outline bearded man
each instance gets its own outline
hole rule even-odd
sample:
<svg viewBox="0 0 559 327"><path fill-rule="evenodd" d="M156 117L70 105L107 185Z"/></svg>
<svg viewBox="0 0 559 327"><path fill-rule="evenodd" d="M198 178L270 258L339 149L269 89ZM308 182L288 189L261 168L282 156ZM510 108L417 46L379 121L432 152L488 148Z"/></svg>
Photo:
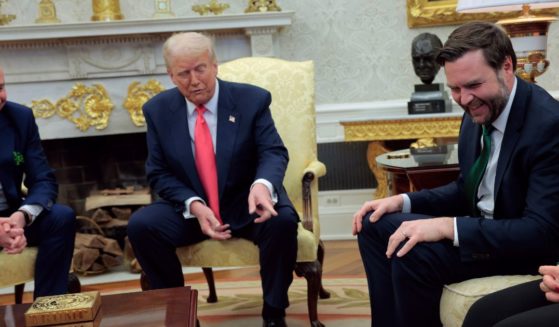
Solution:
<svg viewBox="0 0 559 327"><path fill-rule="evenodd" d="M437 56L437 60L444 68L448 86L454 99L465 111L459 135L459 158L460 174L457 180L445 186L366 202L354 216L353 231L357 236L367 275L373 322L373 326L440 326L439 305L443 285L473 278L503 274L537 274L539 264L556 264L559 258L559 136L556 129L559 124L559 103L542 88L525 82L515 76L516 56L509 38L503 30L494 24L476 22L463 25L453 31Z"/></svg>

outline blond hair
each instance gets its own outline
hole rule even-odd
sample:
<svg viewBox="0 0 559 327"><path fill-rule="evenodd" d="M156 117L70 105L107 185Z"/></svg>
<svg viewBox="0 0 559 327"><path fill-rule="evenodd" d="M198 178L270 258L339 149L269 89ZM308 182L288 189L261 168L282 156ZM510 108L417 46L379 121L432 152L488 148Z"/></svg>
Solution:
<svg viewBox="0 0 559 327"><path fill-rule="evenodd" d="M168 69L173 58L177 56L196 56L206 52L210 55L210 59L215 63L217 62L213 44L213 39L205 34L194 32L183 32L174 34L166 40L163 46L163 55L167 69Z"/></svg>

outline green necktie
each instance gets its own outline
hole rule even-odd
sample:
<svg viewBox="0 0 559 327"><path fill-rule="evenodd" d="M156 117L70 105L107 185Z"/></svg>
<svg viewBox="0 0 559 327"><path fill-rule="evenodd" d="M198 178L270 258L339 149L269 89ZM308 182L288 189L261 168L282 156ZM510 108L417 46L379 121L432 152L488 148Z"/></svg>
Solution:
<svg viewBox="0 0 559 327"><path fill-rule="evenodd" d="M491 138L492 126L487 127L482 124L482 130L483 148L479 156L474 163L465 181L465 191L470 203L470 212L472 216L479 216L480 213L477 207L478 200L477 195L478 188L487 165L489 159L491 148Z"/></svg>

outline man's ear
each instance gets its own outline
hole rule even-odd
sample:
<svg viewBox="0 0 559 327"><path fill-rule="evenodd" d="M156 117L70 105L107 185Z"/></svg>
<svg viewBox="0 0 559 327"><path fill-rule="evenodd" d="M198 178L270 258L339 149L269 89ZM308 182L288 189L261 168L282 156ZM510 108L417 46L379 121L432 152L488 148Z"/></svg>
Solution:
<svg viewBox="0 0 559 327"><path fill-rule="evenodd" d="M513 65L512 62L512 58L509 56L508 55L505 59L504 64L503 62L502 69L505 71L509 71L513 73L514 73Z"/></svg>

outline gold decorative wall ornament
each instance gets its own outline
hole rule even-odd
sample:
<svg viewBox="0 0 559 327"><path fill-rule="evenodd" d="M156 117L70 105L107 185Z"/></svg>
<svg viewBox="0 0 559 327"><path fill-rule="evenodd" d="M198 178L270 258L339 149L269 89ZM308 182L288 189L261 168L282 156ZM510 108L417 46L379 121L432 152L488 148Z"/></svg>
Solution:
<svg viewBox="0 0 559 327"><path fill-rule="evenodd" d="M128 89L128 93L123 106L129 113L132 121L136 126L140 127L145 126L145 119L142 112L142 106L151 98L165 89L159 81L151 79L149 80L143 85L139 82L134 82L129 85Z"/></svg>
<svg viewBox="0 0 559 327"><path fill-rule="evenodd" d="M55 5L54 4L51 0L41 0L39 4L39 17L34 21L37 23L43 24L44 23L60 23L60 20L57 18Z"/></svg>
<svg viewBox="0 0 559 327"><path fill-rule="evenodd" d="M92 21L107 21L120 20L125 19L121 12L119 0L92 0L93 15L91 18Z"/></svg>
<svg viewBox="0 0 559 327"><path fill-rule="evenodd" d="M2 14L2 5L8 0L0 0L0 25L6 25L16 18L16 15L8 14Z"/></svg>
<svg viewBox="0 0 559 327"><path fill-rule="evenodd" d="M249 6L245 9L245 13L258 12L279 11L281 11L281 8L277 5L275 0L249 0L248 5Z"/></svg>
<svg viewBox="0 0 559 327"><path fill-rule="evenodd" d="M55 114L74 123L82 132L87 131L91 126L98 130L105 129L108 125L110 115L114 106L104 87L99 84L95 84L91 87L87 87L81 83L76 83L70 92L67 96L58 100L54 106L49 100L45 100L32 101L31 108L33 110L35 117L42 118L50 118Z"/></svg>
<svg viewBox="0 0 559 327"><path fill-rule="evenodd" d="M204 4L194 5L192 6L192 10L197 13L201 15L205 15L209 13L213 13L215 15L220 15L224 10L229 8L230 6L231 5L225 3L221 4L216 0L210 0L208 4Z"/></svg>
<svg viewBox="0 0 559 327"><path fill-rule="evenodd" d="M407 0L407 17L408 27L412 28L417 27L445 25L461 24L465 22L477 20L486 21L491 21L495 22L501 19L512 18L519 14L516 12L497 12L468 14L456 12L456 8L457 0ZM537 13L544 14L554 14L558 11L554 9L543 9L534 11Z"/></svg>

